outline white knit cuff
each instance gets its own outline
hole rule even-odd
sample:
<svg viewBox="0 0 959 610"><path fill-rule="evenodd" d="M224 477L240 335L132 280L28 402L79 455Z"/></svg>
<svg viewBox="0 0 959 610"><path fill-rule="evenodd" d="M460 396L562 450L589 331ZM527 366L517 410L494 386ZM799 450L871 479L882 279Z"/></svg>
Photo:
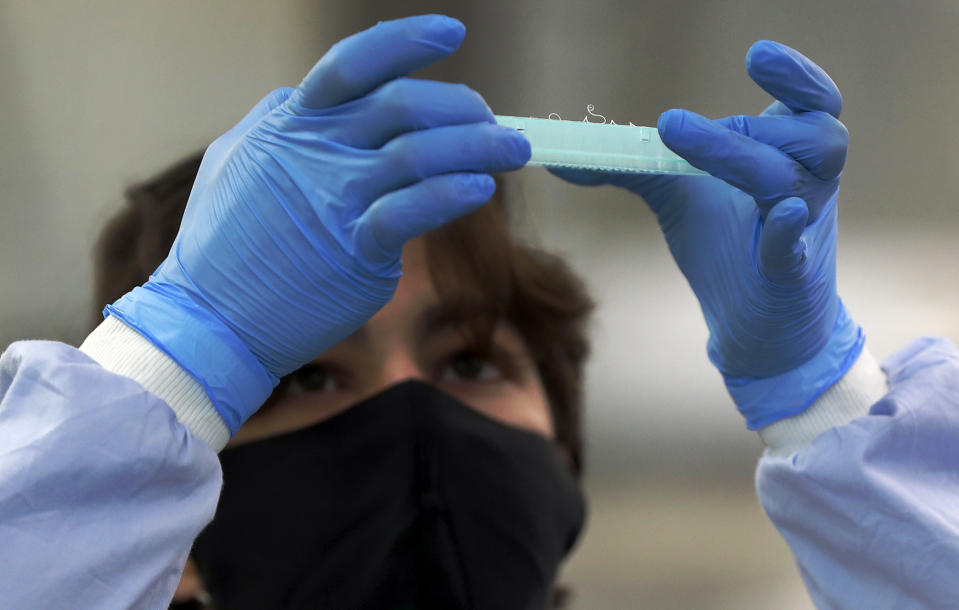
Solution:
<svg viewBox="0 0 959 610"><path fill-rule="evenodd" d="M200 383L168 356L136 331L110 315L85 339L80 349L107 370L133 379L150 392L165 401L175 413L178 420L196 436L218 452L225 446L231 437L229 428L217 412Z"/></svg>
<svg viewBox="0 0 959 610"><path fill-rule="evenodd" d="M868 413L871 406L885 395L889 388L887 378L870 352L864 348L859 358L841 379L827 390L806 410L798 415L784 419L758 430L760 437L773 455L787 455L805 447L821 433L833 427L845 424Z"/></svg>

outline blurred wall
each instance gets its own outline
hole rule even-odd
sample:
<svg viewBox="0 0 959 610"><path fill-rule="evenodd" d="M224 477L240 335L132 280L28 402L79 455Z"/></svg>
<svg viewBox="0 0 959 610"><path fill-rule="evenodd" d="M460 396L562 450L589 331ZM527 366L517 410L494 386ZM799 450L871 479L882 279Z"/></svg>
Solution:
<svg viewBox="0 0 959 610"><path fill-rule="evenodd" d="M106 218L120 206L123 186L149 176L182 155L201 148L241 118L268 90L295 82L341 31L329 31L310 1L160 2L12 0L0 3L0 132L3 221L0 225L0 285L4 294L0 306L0 345L18 338L55 338L77 343L85 336L90 318L90 251L92 241Z"/></svg>
<svg viewBox="0 0 959 610"><path fill-rule="evenodd" d="M209 143L273 87L294 84L331 43L378 20L425 12L444 12L463 19L470 31L460 53L423 73L428 77L465 82L481 92L497 113L582 118L587 104L618 122L653 125L661 110L683 106L711 116L758 112L771 100L748 80L742 61L751 42L768 37L795 46L826 68L844 92L843 118L852 135L840 202L840 290L852 313L866 328L871 349L880 358L920 333L942 334L959 342L959 239L959 114L953 110L959 95L959 5L951 0L908 1L740 0L693 2L680 0L564 2L399 2L373 1L61 2L8 0L0 5L0 122L2 217L0 228L0 346L19 338L52 338L78 343L89 329L90 246L102 222L120 205L122 187ZM731 500L730 513L749 514L753 528L763 520L747 490L760 444L743 427L705 355L706 330L694 298L673 265L653 219L639 199L611 189L583 189L563 184L539 169L520 172L527 205L518 222L549 248L567 254L588 279L601 305L595 327L596 346L588 387L591 486L600 494L627 479L704 488L722 481L746 494L746 510ZM607 521L628 541L644 537L627 522ZM606 515L639 500L620 497L619 504L599 504L594 514ZM665 578L665 597L691 589ZM676 537L649 548L680 548L684 529ZM642 584L635 578L615 581L628 592ZM769 566L766 554L751 560Z"/></svg>

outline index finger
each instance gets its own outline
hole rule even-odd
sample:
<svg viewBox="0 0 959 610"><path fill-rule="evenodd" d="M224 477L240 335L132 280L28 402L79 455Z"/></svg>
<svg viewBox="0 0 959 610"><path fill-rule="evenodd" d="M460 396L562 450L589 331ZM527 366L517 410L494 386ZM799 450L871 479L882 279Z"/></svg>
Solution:
<svg viewBox="0 0 959 610"><path fill-rule="evenodd" d="M842 108L842 96L834 82L822 68L794 49L773 41L762 40L753 44L747 53L746 62L747 71L752 79L763 89L793 112L822 111L838 118Z"/></svg>
<svg viewBox="0 0 959 610"><path fill-rule="evenodd" d="M730 129L695 113L674 108L662 114L658 122L658 130L665 145L696 167L705 171L754 197L764 216L775 203L799 192L809 173L798 162L781 150Z"/></svg>
<svg viewBox="0 0 959 610"><path fill-rule="evenodd" d="M291 97L291 102L307 109L321 109L344 103L367 94L386 82L431 64L449 55L459 47L465 35L465 26L458 20L441 15L422 15L391 21L383 22L338 42L319 60L299 85Z"/></svg>

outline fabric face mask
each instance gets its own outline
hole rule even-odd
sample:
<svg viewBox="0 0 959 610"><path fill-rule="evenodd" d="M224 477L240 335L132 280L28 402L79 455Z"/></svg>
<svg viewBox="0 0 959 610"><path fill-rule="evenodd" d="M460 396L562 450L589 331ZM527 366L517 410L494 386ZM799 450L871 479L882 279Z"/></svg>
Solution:
<svg viewBox="0 0 959 610"><path fill-rule="evenodd" d="M578 485L554 443L539 435L494 421L423 382L407 380L327 420L301 430L222 451L224 486L215 519L196 541L193 554L217 607L226 610L292 608L545 609L560 561L574 544L584 520L585 502Z"/></svg>

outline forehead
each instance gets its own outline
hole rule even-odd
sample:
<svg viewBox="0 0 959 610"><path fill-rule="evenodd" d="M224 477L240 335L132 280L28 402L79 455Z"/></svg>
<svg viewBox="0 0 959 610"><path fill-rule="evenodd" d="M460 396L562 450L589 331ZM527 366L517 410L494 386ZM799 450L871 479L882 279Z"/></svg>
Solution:
<svg viewBox="0 0 959 610"><path fill-rule="evenodd" d="M405 243L402 254L402 274L395 293L387 307L396 303L434 303L439 301L439 296L434 286L429 269L425 237L419 237Z"/></svg>
<svg viewBox="0 0 959 610"><path fill-rule="evenodd" d="M402 254L402 274L392 299L352 336L351 339L360 339L373 334L382 336L404 332L421 334L442 322L451 323L456 313L442 302L434 286L429 269L424 238L420 237L412 240L405 245Z"/></svg>
<svg viewBox="0 0 959 610"><path fill-rule="evenodd" d="M354 342L367 342L375 338L383 340L404 335L407 340L421 340L438 331L454 329L471 334L478 341L487 340L497 322L507 320L489 304L489 297L478 283L457 274L457 279L465 282L453 281L441 291L436 290L429 262L429 255L449 257L446 262L457 256L457 252L429 250L424 237L419 237L407 243L402 253L403 271L393 298L347 341ZM452 280L447 274L440 278Z"/></svg>
<svg viewBox="0 0 959 610"><path fill-rule="evenodd" d="M440 298L433 284L428 265L424 240L420 237L410 241L404 247L402 255L402 274L392 299L363 326L385 327L399 325L410 322L412 318L440 305Z"/></svg>

